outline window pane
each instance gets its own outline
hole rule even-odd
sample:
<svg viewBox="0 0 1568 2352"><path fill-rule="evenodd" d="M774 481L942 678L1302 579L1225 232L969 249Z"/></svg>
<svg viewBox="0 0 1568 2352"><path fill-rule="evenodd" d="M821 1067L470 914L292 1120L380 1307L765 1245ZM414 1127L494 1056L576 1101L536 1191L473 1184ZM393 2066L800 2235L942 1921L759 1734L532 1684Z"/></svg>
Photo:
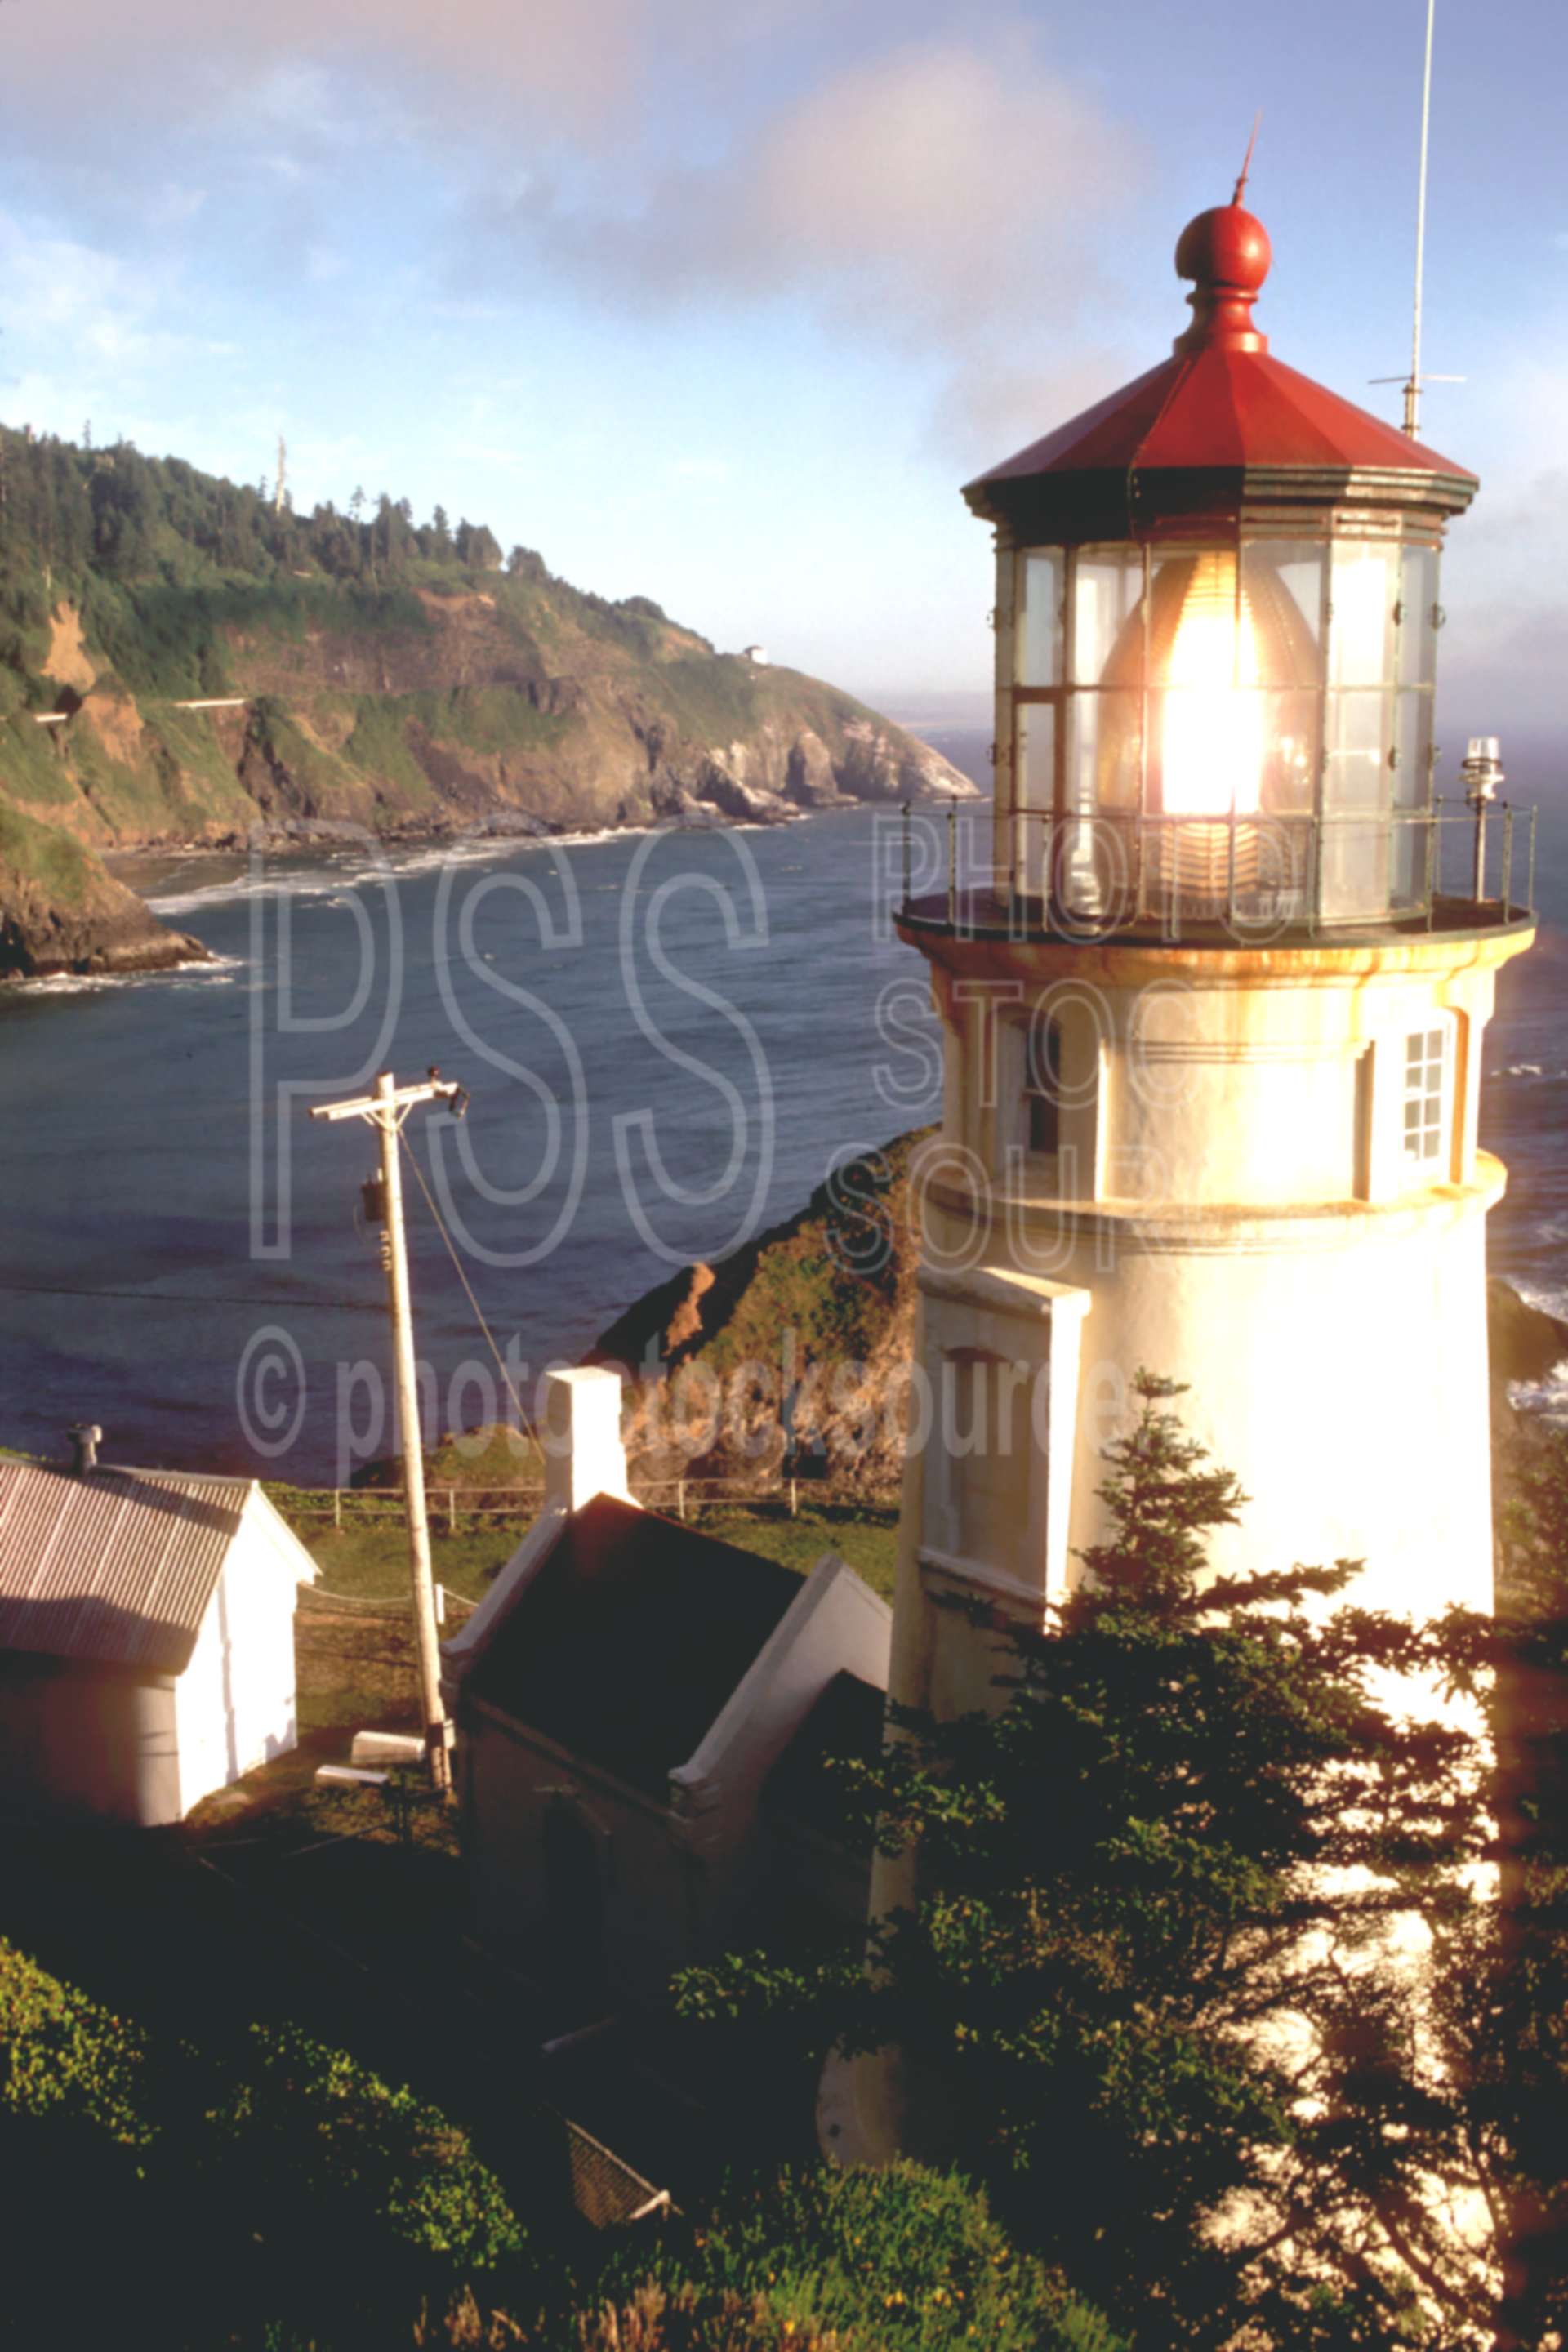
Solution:
<svg viewBox="0 0 1568 2352"><path fill-rule="evenodd" d="M1142 696L1133 691L1076 692L1069 699L1066 793L1066 808L1084 815L1099 810L1137 811L1140 795Z"/></svg>
<svg viewBox="0 0 1568 2352"><path fill-rule="evenodd" d="M1407 545L1401 551L1397 676L1402 685L1432 685L1435 674L1436 641L1435 617L1437 593L1438 561L1436 550Z"/></svg>
<svg viewBox="0 0 1568 2352"><path fill-rule="evenodd" d="M1057 707L1050 703L1018 705L1016 713L1016 807L1049 811L1055 804L1055 750Z"/></svg>
<svg viewBox="0 0 1568 2352"><path fill-rule="evenodd" d="M1392 677L1394 663L1394 611L1399 594L1398 546L1385 544L1337 541L1332 543L1330 635L1329 683L1332 686L1368 686Z"/></svg>
<svg viewBox="0 0 1568 2352"><path fill-rule="evenodd" d="M1016 709L1015 807L1013 856L1016 886L1031 896L1043 894L1051 828L1047 819L1055 804L1055 751L1058 713L1055 704L1018 704Z"/></svg>
<svg viewBox="0 0 1568 2352"><path fill-rule="evenodd" d="M1419 808L1427 805L1431 788L1432 696L1425 691L1405 691L1395 697L1393 782L1394 805L1403 808Z"/></svg>
<svg viewBox="0 0 1568 2352"><path fill-rule="evenodd" d="M1320 757L1321 697L1311 690L1270 692L1261 696L1263 748L1261 806L1267 813L1305 816L1313 811Z"/></svg>
<svg viewBox="0 0 1568 2352"><path fill-rule="evenodd" d="M1380 692L1331 693L1327 698L1328 751L1324 803L1328 810L1375 808L1384 803L1390 773L1387 756L1390 747L1385 735L1385 698Z"/></svg>
<svg viewBox="0 0 1568 2352"><path fill-rule="evenodd" d="M1141 551L1130 548L1080 552L1074 558L1072 600L1074 635L1073 674L1076 683L1136 685L1141 681L1142 624L1134 619L1142 593L1142 559Z"/></svg>
<svg viewBox="0 0 1568 2352"><path fill-rule="evenodd" d="M1437 1172L1442 1160L1447 1099L1447 1031L1439 1028L1411 1035L1406 1043L1403 1118L1403 1151L1406 1165L1423 1170L1428 1177Z"/></svg>
<svg viewBox="0 0 1568 2352"><path fill-rule="evenodd" d="M1032 1023L1026 1045L1025 1093L1027 1125L1027 1150L1038 1153L1055 1153L1059 1148L1060 1112L1059 1095L1060 1041L1059 1024L1049 1020L1043 1022Z"/></svg>
<svg viewBox="0 0 1568 2352"><path fill-rule="evenodd" d="M1043 687L1058 685L1062 677L1062 551L1053 550L1026 554L1019 559L1017 579L1018 609L1016 620L1016 683L1026 686Z"/></svg>
<svg viewBox="0 0 1568 2352"><path fill-rule="evenodd" d="M1256 640L1255 666L1259 684L1280 688L1318 686L1322 678L1321 628L1328 548L1322 541L1245 541L1242 550L1243 613Z"/></svg>

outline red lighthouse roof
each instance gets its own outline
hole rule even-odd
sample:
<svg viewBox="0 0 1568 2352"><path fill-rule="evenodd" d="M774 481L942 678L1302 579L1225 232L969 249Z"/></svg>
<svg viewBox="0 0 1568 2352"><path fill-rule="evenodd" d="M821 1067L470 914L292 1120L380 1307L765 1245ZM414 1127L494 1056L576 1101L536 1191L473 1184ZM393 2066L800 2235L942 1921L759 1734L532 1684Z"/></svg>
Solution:
<svg viewBox="0 0 1568 2352"><path fill-rule="evenodd" d="M964 490L971 507L992 520L1018 524L1040 536L1121 535L1158 519L1246 500L1291 506L1374 502L1425 507L1445 515L1464 509L1479 485L1465 469L1272 357L1250 314L1272 258L1267 232L1256 216L1236 203L1203 213L1188 226L1176 247L1177 274L1194 281L1193 320L1168 360L980 477Z"/></svg>

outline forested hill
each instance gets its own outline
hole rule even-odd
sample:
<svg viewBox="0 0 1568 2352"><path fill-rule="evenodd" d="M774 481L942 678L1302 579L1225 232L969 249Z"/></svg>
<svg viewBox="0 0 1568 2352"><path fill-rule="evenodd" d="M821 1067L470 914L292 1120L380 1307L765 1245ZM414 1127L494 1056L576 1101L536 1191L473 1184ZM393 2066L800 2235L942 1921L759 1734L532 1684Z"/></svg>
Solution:
<svg viewBox="0 0 1568 2352"><path fill-rule="evenodd" d="M156 964L192 950L163 930L100 865L101 849L243 839L258 821L292 831L362 825L386 836L646 824L666 818L775 818L837 802L973 789L936 754L846 694L801 674L721 652L641 595L612 603L552 575L541 555L437 509L425 524L387 496L298 514L271 496L120 443L102 450L0 427L0 972Z"/></svg>

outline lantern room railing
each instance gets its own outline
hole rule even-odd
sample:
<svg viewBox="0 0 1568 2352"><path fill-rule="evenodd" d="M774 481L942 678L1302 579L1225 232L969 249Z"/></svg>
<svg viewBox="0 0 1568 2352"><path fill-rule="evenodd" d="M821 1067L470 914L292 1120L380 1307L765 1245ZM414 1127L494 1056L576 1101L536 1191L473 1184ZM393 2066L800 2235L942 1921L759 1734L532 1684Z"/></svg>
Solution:
<svg viewBox="0 0 1568 2352"><path fill-rule="evenodd" d="M1188 818L1104 811L1080 815L1023 810L1000 818L988 805L951 802L943 812L904 805L900 921L911 928L968 935L1089 940L1118 937L1259 945L1279 940L1523 925L1533 919L1537 810L1502 803L1443 803L1414 810L1262 816L1253 814ZM1000 843L1004 853L996 865L977 852Z"/></svg>

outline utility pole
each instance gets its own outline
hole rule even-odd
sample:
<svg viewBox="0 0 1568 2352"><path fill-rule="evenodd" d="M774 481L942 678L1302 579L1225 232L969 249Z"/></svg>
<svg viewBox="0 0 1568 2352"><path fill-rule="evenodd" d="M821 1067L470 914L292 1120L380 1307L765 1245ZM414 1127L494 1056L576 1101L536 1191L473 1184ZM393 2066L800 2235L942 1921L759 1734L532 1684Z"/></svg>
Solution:
<svg viewBox="0 0 1568 2352"><path fill-rule="evenodd" d="M310 1118L331 1122L358 1118L380 1133L382 1255L388 1279L409 1544L413 1609L428 1762L432 1786L443 1793L450 1787L449 1729L440 1693L439 1662L401 1182L400 1141L402 1123L416 1105L438 1100L466 1108L466 1091L431 1069L426 1081L399 1087L389 1072L377 1076L374 1093L310 1108Z"/></svg>
<svg viewBox="0 0 1568 2352"><path fill-rule="evenodd" d="M280 516L284 510L287 479L287 457L286 444L283 435L279 433L278 443L278 454L275 504L275 513Z"/></svg>

